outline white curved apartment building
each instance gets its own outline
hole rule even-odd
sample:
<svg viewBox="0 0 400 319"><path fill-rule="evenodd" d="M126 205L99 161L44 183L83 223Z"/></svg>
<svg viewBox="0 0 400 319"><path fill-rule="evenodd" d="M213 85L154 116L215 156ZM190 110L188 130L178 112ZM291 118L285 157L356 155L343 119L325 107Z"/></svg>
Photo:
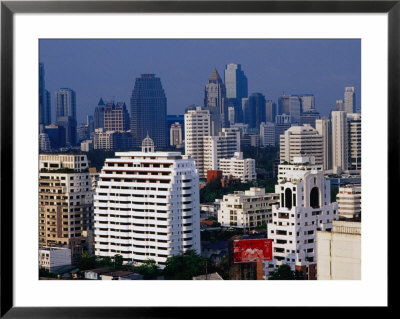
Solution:
<svg viewBox="0 0 400 319"><path fill-rule="evenodd" d="M123 256L124 263L131 262L139 263L147 259L154 259L162 269L167 258L191 249L200 254L200 215L199 192L199 176L193 159L184 157L178 152L154 152L154 144L146 145L145 138L142 148L142 152L117 152L115 158L106 159L104 167L101 171L94 202L95 212L95 252L97 256L112 256L119 254Z"/></svg>

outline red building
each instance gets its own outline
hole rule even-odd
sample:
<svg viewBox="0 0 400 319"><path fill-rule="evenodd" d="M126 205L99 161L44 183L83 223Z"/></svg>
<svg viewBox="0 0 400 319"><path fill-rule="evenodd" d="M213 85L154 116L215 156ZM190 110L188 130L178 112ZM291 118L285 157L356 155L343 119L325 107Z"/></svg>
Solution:
<svg viewBox="0 0 400 319"><path fill-rule="evenodd" d="M207 173L207 183L208 183L214 180L218 179L222 179L222 171L220 170L208 170Z"/></svg>

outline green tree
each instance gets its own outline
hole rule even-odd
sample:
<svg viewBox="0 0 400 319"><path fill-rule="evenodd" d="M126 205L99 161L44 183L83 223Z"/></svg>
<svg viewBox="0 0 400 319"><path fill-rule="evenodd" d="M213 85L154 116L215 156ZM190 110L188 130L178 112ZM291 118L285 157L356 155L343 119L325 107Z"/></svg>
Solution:
<svg viewBox="0 0 400 319"><path fill-rule="evenodd" d="M119 254L116 254L114 257L114 267L118 269L122 267L123 263L123 256Z"/></svg>
<svg viewBox="0 0 400 319"><path fill-rule="evenodd" d="M78 267L80 270L84 270L96 268L97 264L96 263L96 257L91 255L87 252L84 252L81 256L78 261Z"/></svg>
<svg viewBox="0 0 400 319"><path fill-rule="evenodd" d="M98 257L96 261L97 263L97 267L108 267L112 266L112 262L111 257L107 256L103 256L105 257Z"/></svg>
<svg viewBox="0 0 400 319"><path fill-rule="evenodd" d="M143 275L143 279L147 280L156 279L159 275L163 274L162 273L157 264L155 260L151 259L146 259L140 266L136 267L135 266L135 271L142 275Z"/></svg>
<svg viewBox="0 0 400 319"><path fill-rule="evenodd" d="M199 275L204 273L204 267L203 258L194 251L190 250L182 254L173 256L167 258L166 265L164 272L164 276L166 280L192 280L192 277Z"/></svg>
<svg viewBox="0 0 400 319"><path fill-rule="evenodd" d="M295 272L292 271L289 265L285 264L280 265L277 270L273 273L269 279L270 280L295 280Z"/></svg>

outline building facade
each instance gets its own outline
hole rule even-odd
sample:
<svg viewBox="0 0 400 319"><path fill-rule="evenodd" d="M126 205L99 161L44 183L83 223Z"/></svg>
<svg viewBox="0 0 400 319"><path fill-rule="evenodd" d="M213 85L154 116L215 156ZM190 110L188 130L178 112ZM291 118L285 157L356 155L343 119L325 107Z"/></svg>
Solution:
<svg viewBox="0 0 400 319"><path fill-rule="evenodd" d="M361 280L361 222L337 221L333 221L333 227L332 231L317 231L317 263L318 267L317 276L317 280Z"/></svg>
<svg viewBox="0 0 400 319"><path fill-rule="evenodd" d="M346 112L340 111L332 111L331 115L332 131L332 168L336 169L347 170L348 168L348 134L347 119Z"/></svg>
<svg viewBox="0 0 400 319"><path fill-rule="evenodd" d="M214 68L211 74L205 87L204 107L210 112L210 121L211 135L216 136L220 132L222 128L227 126L227 104L225 103L226 95L226 87L216 69Z"/></svg>
<svg viewBox="0 0 400 319"><path fill-rule="evenodd" d="M159 266L163 268L168 257L182 253L188 250L193 250L200 254L200 225L199 180L194 160L183 156L178 152L154 152L154 142L148 137L142 141L142 152L116 152L116 158L106 159L105 164L100 174L95 197L95 255L102 257L112 257L116 254L122 255L125 263L133 262L140 263L148 259L154 259Z"/></svg>
<svg viewBox="0 0 400 319"><path fill-rule="evenodd" d="M91 180L89 170L89 163L86 155L80 154L40 154L40 161L39 186L39 247L48 246L62 246L71 249L72 258L75 260L85 251L92 252L93 212L93 193L91 187Z"/></svg>
<svg viewBox="0 0 400 319"><path fill-rule="evenodd" d="M135 142L135 147L140 147L142 141L148 134L153 140L157 149L164 149L167 145L167 100L160 78L156 77L155 74L142 74L140 78L136 78L134 87L131 98L131 132Z"/></svg>
<svg viewBox="0 0 400 319"><path fill-rule="evenodd" d="M361 113L348 113L347 116L348 143L348 170L361 170Z"/></svg>
<svg viewBox="0 0 400 319"><path fill-rule="evenodd" d="M182 131L182 127L180 123L179 122L175 122L175 123L171 125L170 130L170 146L174 146L178 148L182 147L183 146Z"/></svg>
<svg viewBox="0 0 400 319"><path fill-rule="evenodd" d="M61 269L62 269L71 265L71 249L67 248L55 247L43 247L39 249L39 267L47 270L52 273L56 272Z"/></svg>
<svg viewBox="0 0 400 319"><path fill-rule="evenodd" d="M265 225L271 221L272 217L272 205L277 204L279 201L277 194L273 194L265 193L265 188L255 188L254 187L246 191L237 191L233 194L224 195L218 213L218 221L222 226L240 228L248 230L253 229L259 226Z"/></svg>
<svg viewBox="0 0 400 319"><path fill-rule="evenodd" d="M243 159L243 152L235 152L233 158L225 158L219 159L219 170L221 170L223 175L227 176L231 175L232 177L239 178L242 183L245 183L249 181L256 180L255 160L250 158Z"/></svg>
<svg viewBox="0 0 400 319"><path fill-rule="evenodd" d="M185 114L185 154L193 158L196 164L196 167L201 178L205 178L207 173L204 166L204 137L212 135L211 134L210 113L209 110L205 109L198 105L195 110L188 110Z"/></svg>
<svg viewBox="0 0 400 319"><path fill-rule="evenodd" d="M356 111L356 103L355 88L353 87L345 87L344 98L343 111L347 112L348 113L355 113Z"/></svg>
<svg viewBox="0 0 400 319"><path fill-rule="evenodd" d="M231 63L227 64L224 73L224 79L226 90L226 96L227 100L226 103L230 103L234 109L234 115L233 123L239 123L243 122L243 113L241 105L242 98L248 98L248 81L242 69L240 64Z"/></svg>
<svg viewBox="0 0 400 319"><path fill-rule="evenodd" d="M337 202L331 202L330 195L330 184L324 177L324 172L321 165L316 165L313 157L296 157L293 164L279 165L278 182L274 190L279 196L279 205L272 205L272 222L267 224L268 238L273 239L273 260L264 264L264 272L267 278L277 267L283 264L289 265L293 271L297 270L302 272L306 279L316 279L316 232L320 230L332 230L332 221L338 219Z"/></svg>
<svg viewBox="0 0 400 319"><path fill-rule="evenodd" d="M331 152L331 124L329 119L317 119L316 122L315 127L318 132L322 137L323 161L323 170L327 170L331 169L331 161L332 157Z"/></svg>
<svg viewBox="0 0 400 319"><path fill-rule="evenodd" d="M307 156L314 156L316 165L322 165L324 161L323 144L323 139L316 129L313 128L309 125L304 125L302 126L293 126L286 130L284 134L280 138L280 163L288 162L293 163L294 157Z"/></svg>
<svg viewBox="0 0 400 319"><path fill-rule="evenodd" d="M269 122L265 123L263 121L260 125L260 143L263 147L270 146L275 146L275 123Z"/></svg>
<svg viewBox="0 0 400 319"><path fill-rule="evenodd" d="M340 187L338 192L337 197L339 216L344 218L351 219L361 219L361 184L351 184L344 187Z"/></svg>

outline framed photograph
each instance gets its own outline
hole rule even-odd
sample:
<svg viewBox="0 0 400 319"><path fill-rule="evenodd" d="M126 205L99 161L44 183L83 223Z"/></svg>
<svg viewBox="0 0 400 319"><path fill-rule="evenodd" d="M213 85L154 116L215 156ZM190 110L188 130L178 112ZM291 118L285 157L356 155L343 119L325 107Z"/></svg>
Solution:
<svg viewBox="0 0 400 319"><path fill-rule="evenodd" d="M400 95L400 1L278 1L1 1L1 315L7 318L76 318L190 317L196 308L206 308L222 316L228 307L235 308L235 314L246 314L250 307L288 307L285 311L307 312L310 307L378 307L389 310L389 211L393 209L394 181L398 176L398 127ZM331 179L338 178L335 192L318 175L303 184L287 184L289 177L275 176L284 187L254 182L246 196L269 193L278 196L267 199L285 210L272 209L268 228L261 214L259 221L239 224L236 217L220 215L226 204L220 203L215 218L198 218L182 213L205 229L215 227L231 231L242 227L243 241L235 239L236 275L215 273L214 280L189 280L167 272L159 272L158 280L127 280L148 273L135 266L141 255L150 256L162 270L170 261L163 251L150 250L125 253L123 236L103 227L94 235L95 224L124 225L124 206L116 205L112 216L102 214L103 200L114 203L112 196L126 196L125 188L113 183L120 181L121 167L126 167L125 177L135 167L137 158L162 159L161 164L150 163L148 175L157 175L157 183L162 184L170 161L176 157L176 175L187 175L179 169L196 161L183 130L188 112L206 112L209 119L208 136L228 136L232 129L248 149L270 146L291 127L296 135L299 125L318 135L322 142L329 125L354 125L354 138L348 146L346 164L338 156L330 161L311 150L283 158L287 140L280 138L280 162L288 171L297 165L318 165L331 172ZM341 249L346 252L361 246L357 262L346 260L350 268L332 270L334 250L317 266L317 246L278 257L287 250L279 247L284 232L276 227L274 214L289 220L292 206L301 205L318 217L310 239L297 234L298 240L314 243L316 232L332 232L332 215L339 214L338 204L323 199L332 196L340 199L339 188L353 178L362 196L362 223L352 225L358 234L358 247L348 242ZM233 164L226 157L203 171L198 166L193 179L183 178L176 190L195 180L200 200L190 198L192 206L213 202L215 198L200 190L215 178L220 178L220 185L234 183L221 177ZM89 154L93 148L117 152L102 159L95 171L88 170L86 158L73 159L80 166L56 166L55 154ZM66 274L83 280L45 280L53 276L47 265L48 252L57 250L74 261ZM56 212L43 199L53 198L53 177L47 176L54 169L70 182L55 190L76 202ZM197 243L192 224L180 223L180 243L167 249L200 250L200 229ZM87 178L87 188L93 187L91 226L84 219L88 196L73 188ZM156 90L157 106L149 118L139 106L147 90ZM293 266L290 275L297 281L275 280L283 259ZM156 224L183 218L172 214L160 219L155 208ZM268 145L266 131L269 124L274 126L273 143ZM192 279L209 279L207 271L188 275ZM342 138L338 132L334 140L326 138L326 150ZM169 243L156 231L151 242ZM144 188L144 196L158 203L150 189ZM243 149L228 157L243 161ZM106 246L112 237L121 250ZM72 222L68 213L83 211ZM230 84L231 74L236 74L235 81L246 85ZM262 111L253 111L251 104L262 105ZM277 134L277 116L284 131ZM112 193L94 192L107 186ZM155 155L154 146L166 153ZM320 242L329 242L321 233ZM57 142L57 152L50 151ZM92 264L89 255L97 256ZM142 183L140 176L132 182ZM38 276L38 242L40 272ZM87 248L92 239L92 250Z"/></svg>

